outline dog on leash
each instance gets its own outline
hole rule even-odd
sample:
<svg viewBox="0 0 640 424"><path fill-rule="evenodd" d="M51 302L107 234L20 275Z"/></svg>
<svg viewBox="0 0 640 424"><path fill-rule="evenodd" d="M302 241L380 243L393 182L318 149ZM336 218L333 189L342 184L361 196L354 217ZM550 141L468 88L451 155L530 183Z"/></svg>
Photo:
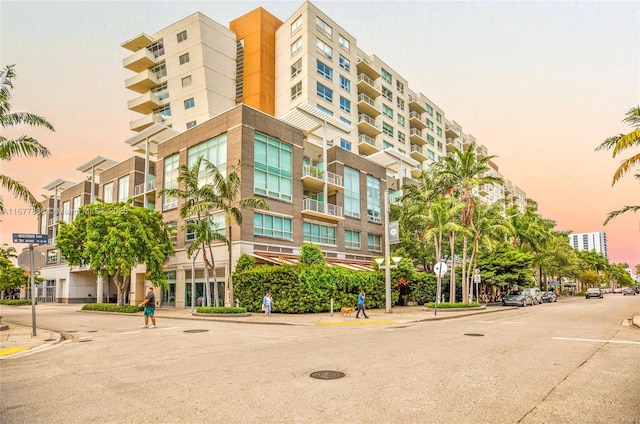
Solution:
<svg viewBox="0 0 640 424"><path fill-rule="evenodd" d="M340 312L342 316L349 316L354 312L354 308L352 307L341 307Z"/></svg>

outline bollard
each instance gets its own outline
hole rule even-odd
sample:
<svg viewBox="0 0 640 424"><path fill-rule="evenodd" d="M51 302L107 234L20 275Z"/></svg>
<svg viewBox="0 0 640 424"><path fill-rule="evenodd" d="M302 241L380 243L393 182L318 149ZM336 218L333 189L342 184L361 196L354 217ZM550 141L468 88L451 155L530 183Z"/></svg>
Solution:
<svg viewBox="0 0 640 424"><path fill-rule="evenodd" d="M239 308L239 300L240 299L236 298L236 308Z"/></svg>
<svg viewBox="0 0 640 424"><path fill-rule="evenodd" d="M333 311L334 307L333 309L334 300L332 297L330 300L330 316L333 317Z"/></svg>

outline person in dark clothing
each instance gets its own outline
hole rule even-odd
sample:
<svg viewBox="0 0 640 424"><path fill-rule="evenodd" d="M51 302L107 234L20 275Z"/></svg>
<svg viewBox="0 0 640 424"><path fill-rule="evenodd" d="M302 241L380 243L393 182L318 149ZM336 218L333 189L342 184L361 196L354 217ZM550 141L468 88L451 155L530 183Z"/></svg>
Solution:
<svg viewBox="0 0 640 424"><path fill-rule="evenodd" d="M149 286L148 289L147 294L143 302L137 306L141 306L140 307L144 306L144 323L143 328L155 328L156 326L156 320L154 315L155 309L155 296L153 292L153 287ZM151 318L152 324L150 327L148 325L149 318Z"/></svg>

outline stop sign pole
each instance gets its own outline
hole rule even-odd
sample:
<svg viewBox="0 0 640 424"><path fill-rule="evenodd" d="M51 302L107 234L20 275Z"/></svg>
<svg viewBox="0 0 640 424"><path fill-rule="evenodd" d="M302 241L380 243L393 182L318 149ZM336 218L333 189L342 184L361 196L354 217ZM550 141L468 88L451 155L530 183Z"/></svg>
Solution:
<svg viewBox="0 0 640 424"><path fill-rule="evenodd" d="M35 271L33 245L36 244L46 244L48 241L48 235L44 234L35 234L13 233L13 243L28 243L29 247L29 264L31 288L32 312L32 336L36 336L36 311L35 304L36 306L35 291Z"/></svg>

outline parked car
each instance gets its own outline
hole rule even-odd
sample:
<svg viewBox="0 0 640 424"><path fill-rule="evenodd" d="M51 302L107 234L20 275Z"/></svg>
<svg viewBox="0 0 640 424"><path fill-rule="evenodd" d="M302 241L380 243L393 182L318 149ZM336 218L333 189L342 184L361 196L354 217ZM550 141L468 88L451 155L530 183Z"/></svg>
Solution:
<svg viewBox="0 0 640 424"><path fill-rule="evenodd" d="M587 298L585 299L589 299L592 297L596 297L601 299L603 298L603 294L601 289L597 287L593 288L589 288L586 293L585 297Z"/></svg>
<svg viewBox="0 0 640 424"><path fill-rule="evenodd" d="M640 287L638 286L631 286L631 288L635 289L636 293L636 294L640 294Z"/></svg>
<svg viewBox="0 0 640 424"><path fill-rule="evenodd" d="M533 304L535 305L543 303L542 302L542 293L540 289L536 288L525 288L523 291L527 294L531 296Z"/></svg>
<svg viewBox="0 0 640 424"><path fill-rule="evenodd" d="M612 293L615 294L622 294L622 289L618 288L614 289L613 289Z"/></svg>
<svg viewBox="0 0 640 424"><path fill-rule="evenodd" d="M547 302L551 303L553 302L557 302L557 295L552 291L546 291L542 293L542 298L541 296L542 302Z"/></svg>
<svg viewBox="0 0 640 424"><path fill-rule="evenodd" d="M504 306L522 306L533 305L533 299L529 293L527 293L523 290L511 290L507 295L503 297L502 302Z"/></svg>
<svg viewBox="0 0 640 424"><path fill-rule="evenodd" d="M637 293L634 287L626 287L622 290L622 294L626 296L627 295L634 295L634 297Z"/></svg>

